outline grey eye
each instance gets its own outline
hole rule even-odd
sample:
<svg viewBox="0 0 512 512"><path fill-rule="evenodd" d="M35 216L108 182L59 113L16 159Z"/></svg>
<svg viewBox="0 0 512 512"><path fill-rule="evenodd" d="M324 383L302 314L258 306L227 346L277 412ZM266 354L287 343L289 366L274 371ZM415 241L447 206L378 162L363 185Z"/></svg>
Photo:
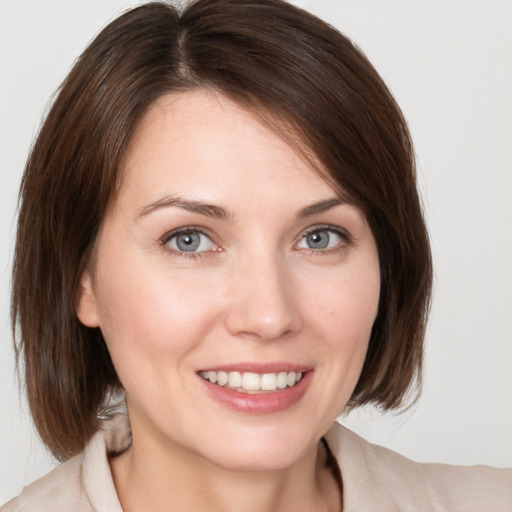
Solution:
<svg viewBox="0 0 512 512"><path fill-rule="evenodd" d="M179 233L171 237L167 243L172 249L182 252L200 252L209 250L214 243L204 234L198 231L188 231L186 232Z"/></svg>
<svg viewBox="0 0 512 512"><path fill-rule="evenodd" d="M311 233L306 236L306 241L309 248L316 249L324 249L328 246L330 238L329 233L323 231L321 232L317 232Z"/></svg>
<svg viewBox="0 0 512 512"><path fill-rule="evenodd" d="M325 229L320 229L308 233L299 241L298 246L300 248L319 250L328 249L336 246L342 241L341 236L333 230Z"/></svg>

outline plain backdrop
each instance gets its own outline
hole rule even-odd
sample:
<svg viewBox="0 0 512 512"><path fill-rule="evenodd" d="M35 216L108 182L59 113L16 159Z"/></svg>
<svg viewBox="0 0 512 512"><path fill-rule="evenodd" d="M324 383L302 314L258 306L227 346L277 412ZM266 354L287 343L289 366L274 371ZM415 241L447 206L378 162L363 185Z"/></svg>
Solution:
<svg viewBox="0 0 512 512"><path fill-rule="evenodd" d="M424 395L415 407L400 415L384 415L370 407L341 420L371 441L385 445L417 460L467 464L481 463L512 467L512 44L512 2L503 0L296 0L297 4L321 16L353 39L379 70L405 112L416 144L420 184L432 241L436 272L435 291L425 357ZM42 447L32 427L23 396L17 385L9 323L10 269L15 228L16 195L27 153L53 92L88 41L115 15L137 3L124 0L0 0L0 407L0 504L21 491L22 486L50 469L55 464Z"/></svg>

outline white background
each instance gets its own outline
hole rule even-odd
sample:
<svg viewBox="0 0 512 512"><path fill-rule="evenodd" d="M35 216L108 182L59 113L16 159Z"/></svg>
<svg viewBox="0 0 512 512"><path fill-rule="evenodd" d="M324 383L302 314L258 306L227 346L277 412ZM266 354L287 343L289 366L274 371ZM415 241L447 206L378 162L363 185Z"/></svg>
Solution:
<svg viewBox="0 0 512 512"><path fill-rule="evenodd" d="M435 295L427 342L424 393L417 406L402 415L383 415L371 409L354 414L344 421L371 441L383 444L417 460L467 464L482 463L512 467L512 29L512 2L503 0L297 0L297 4L316 13L354 39L382 74L407 116L416 144L421 185L433 247L436 271ZM9 324L9 296L10 267L13 245L16 196L24 161L50 97L84 46L113 15L139 2L116 0L87 1L71 0L0 0L0 407L0 504L19 492L24 484L46 472L53 464L34 434L26 407L17 386Z"/></svg>

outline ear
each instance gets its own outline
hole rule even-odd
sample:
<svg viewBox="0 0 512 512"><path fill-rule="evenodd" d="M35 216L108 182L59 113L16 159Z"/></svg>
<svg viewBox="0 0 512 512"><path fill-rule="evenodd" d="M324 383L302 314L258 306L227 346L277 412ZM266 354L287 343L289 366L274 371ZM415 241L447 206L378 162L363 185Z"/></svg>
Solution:
<svg viewBox="0 0 512 512"><path fill-rule="evenodd" d="M80 286L78 291L76 311L77 316L81 323L89 327L99 327L99 318L97 305L92 286L92 279L89 270L85 270L80 281Z"/></svg>

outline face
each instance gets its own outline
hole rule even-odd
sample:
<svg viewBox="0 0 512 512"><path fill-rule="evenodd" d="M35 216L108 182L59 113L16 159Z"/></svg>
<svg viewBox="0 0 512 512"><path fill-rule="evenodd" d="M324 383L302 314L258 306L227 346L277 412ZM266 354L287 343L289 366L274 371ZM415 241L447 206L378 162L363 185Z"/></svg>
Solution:
<svg viewBox="0 0 512 512"><path fill-rule="evenodd" d="M125 158L121 189L99 235L93 267L83 275L78 315L84 325L100 326L125 393L135 441L165 452L178 452L233 469L287 468L316 445L348 401L360 374L378 305L380 281L378 256L374 238L360 209L341 201L334 191L303 158L253 115L218 94L197 91L164 96L151 108L140 123Z"/></svg>

